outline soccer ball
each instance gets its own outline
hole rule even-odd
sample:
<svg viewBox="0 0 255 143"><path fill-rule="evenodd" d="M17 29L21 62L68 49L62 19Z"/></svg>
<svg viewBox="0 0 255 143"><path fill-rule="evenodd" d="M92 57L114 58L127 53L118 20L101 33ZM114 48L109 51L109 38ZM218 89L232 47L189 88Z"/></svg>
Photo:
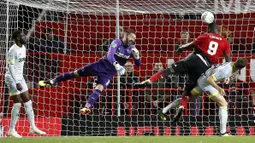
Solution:
<svg viewBox="0 0 255 143"><path fill-rule="evenodd" d="M214 21L214 17L213 13L207 11L203 13L201 17L201 20L206 23L209 24L213 22Z"/></svg>

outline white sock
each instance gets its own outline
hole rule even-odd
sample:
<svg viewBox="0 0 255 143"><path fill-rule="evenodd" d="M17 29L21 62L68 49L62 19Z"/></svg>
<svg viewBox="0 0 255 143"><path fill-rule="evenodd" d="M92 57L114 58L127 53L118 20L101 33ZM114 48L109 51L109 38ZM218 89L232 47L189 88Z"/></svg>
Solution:
<svg viewBox="0 0 255 143"><path fill-rule="evenodd" d="M21 103L14 103L13 108L12 106L11 117L10 127L9 131L14 131L15 130L15 126L19 118L19 115L21 114L19 114L21 106Z"/></svg>
<svg viewBox="0 0 255 143"><path fill-rule="evenodd" d="M32 106L32 101L30 100L25 103L24 104L26 113L28 117L30 124L30 128L35 128L36 126L35 125L34 116L34 112Z"/></svg>
<svg viewBox="0 0 255 143"><path fill-rule="evenodd" d="M226 126L228 118L228 115L227 106L223 106L219 108L219 112L220 126L220 133L222 134L226 133Z"/></svg>
<svg viewBox="0 0 255 143"><path fill-rule="evenodd" d="M162 111L164 114L167 113L168 110L175 108L180 105L181 98L179 98L175 100L174 101L164 108L163 107L163 111Z"/></svg>

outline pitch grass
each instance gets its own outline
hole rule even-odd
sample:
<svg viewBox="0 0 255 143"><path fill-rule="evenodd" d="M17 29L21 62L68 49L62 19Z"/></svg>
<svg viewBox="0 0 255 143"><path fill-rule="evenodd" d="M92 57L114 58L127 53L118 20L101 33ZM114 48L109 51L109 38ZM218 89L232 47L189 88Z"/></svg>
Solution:
<svg viewBox="0 0 255 143"><path fill-rule="evenodd" d="M141 137L50 137L30 138L15 139L13 138L0 138L0 143L255 143L255 137L249 136L238 137L236 136L227 137L209 136L187 137L179 136L180 137L175 136L171 137L155 137L143 136Z"/></svg>

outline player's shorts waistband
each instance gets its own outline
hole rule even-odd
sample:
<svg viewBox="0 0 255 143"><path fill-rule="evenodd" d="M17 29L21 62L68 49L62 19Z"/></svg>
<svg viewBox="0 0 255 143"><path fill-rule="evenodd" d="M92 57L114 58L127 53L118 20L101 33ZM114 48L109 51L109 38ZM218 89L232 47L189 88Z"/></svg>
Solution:
<svg viewBox="0 0 255 143"><path fill-rule="evenodd" d="M207 67L211 67L211 63L209 61L203 54L197 53L196 54Z"/></svg>

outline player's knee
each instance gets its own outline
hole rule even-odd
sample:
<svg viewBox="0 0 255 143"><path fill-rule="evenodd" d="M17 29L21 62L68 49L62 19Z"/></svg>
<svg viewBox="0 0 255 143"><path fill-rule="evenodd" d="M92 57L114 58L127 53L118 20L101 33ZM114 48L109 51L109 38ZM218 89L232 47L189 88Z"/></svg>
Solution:
<svg viewBox="0 0 255 143"><path fill-rule="evenodd" d="M226 99L222 100L221 105L222 106L227 106L228 104L226 100L224 100Z"/></svg>
<svg viewBox="0 0 255 143"><path fill-rule="evenodd" d="M30 99L28 92L29 91L25 91L27 92L21 93L21 98L24 103L29 101Z"/></svg>
<svg viewBox="0 0 255 143"><path fill-rule="evenodd" d="M20 95L11 95L11 98L14 103L21 103L21 99Z"/></svg>
<svg viewBox="0 0 255 143"><path fill-rule="evenodd" d="M219 107L223 107L228 105L228 104L224 97L220 98L220 100L218 100L217 104ZM222 96L220 95L219 95L217 96Z"/></svg>
<svg viewBox="0 0 255 143"><path fill-rule="evenodd" d="M101 91L101 93L104 89L104 86L101 84L99 84L94 88Z"/></svg>

